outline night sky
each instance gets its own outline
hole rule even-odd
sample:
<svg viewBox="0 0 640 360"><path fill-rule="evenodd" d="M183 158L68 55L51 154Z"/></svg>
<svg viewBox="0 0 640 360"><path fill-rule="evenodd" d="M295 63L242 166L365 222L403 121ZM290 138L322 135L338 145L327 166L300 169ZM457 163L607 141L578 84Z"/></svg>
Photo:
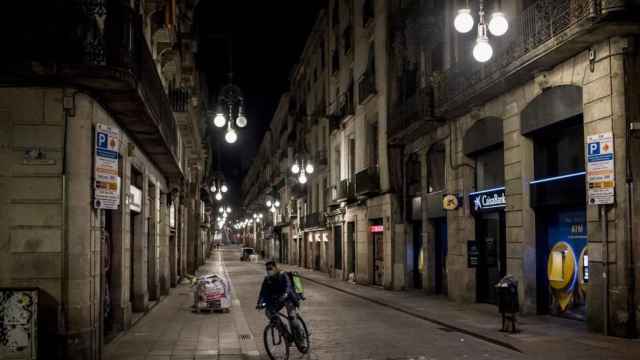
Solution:
<svg viewBox="0 0 640 360"><path fill-rule="evenodd" d="M290 72L299 59L306 39L314 23L320 9L325 6L325 0L234 0L230 1L210 0L201 0L196 10L196 30L199 37L197 61L200 69L207 78L210 95L210 104L215 104L215 96L221 86L227 83L229 68L229 42L223 38L232 38L234 83L240 86L244 93L247 117L249 122L248 126L240 131L238 141L234 144L224 143L224 130L217 129L215 135L219 164L217 170L221 170L231 187L230 198L224 199L236 204L239 200L241 180L248 169L265 132L269 125L281 95L288 90Z"/></svg>

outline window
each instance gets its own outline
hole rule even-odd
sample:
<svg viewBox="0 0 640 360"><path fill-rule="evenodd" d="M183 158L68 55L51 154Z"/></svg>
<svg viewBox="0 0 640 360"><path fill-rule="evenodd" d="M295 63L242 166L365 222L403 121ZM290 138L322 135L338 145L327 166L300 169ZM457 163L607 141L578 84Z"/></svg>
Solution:
<svg viewBox="0 0 640 360"><path fill-rule="evenodd" d="M374 0L365 0L365 1L363 5L363 18L362 27L366 27L370 21L374 19L375 15L375 4Z"/></svg>
<svg viewBox="0 0 640 360"><path fill-rule="evenodd" d="M545 178L585 171L584 134L582 115L576 117L548 127L533 134L535 159L534 162L534 173L536 179Z"/></svg>
<svg viewBox="0 0 640 360"><path fill-rule="evenodd" d="M368 126L369 159L369 163L370 167L375 167L375 168L379 167L379 159L378 136L378 127L377 122Z"/></svg>
<svg viewBox="0 0 640 360"><path fill-rule="evenodd" d="M349 179L353 179L355 174L355 161L356 153L355 138L350 138L349 141L349 153L348 151L349 158L348 160L349 164L349 171L348 175Z"/></svg>
<svg viewBox="0 0 640 360"><path fill-rule="evenodd" d="M489 189L502 186L504 185L504 151L501 143L500 146L481 152L476 155L476 189L479 190Z"/></svg>
<svg viewBox="0 0 640 360"><path fill-rule="evenodd" d="M445 189L445 150L445 145L442 143L438 143L433 145L427 154L427 192L431 193L443 190Z"/></svg>

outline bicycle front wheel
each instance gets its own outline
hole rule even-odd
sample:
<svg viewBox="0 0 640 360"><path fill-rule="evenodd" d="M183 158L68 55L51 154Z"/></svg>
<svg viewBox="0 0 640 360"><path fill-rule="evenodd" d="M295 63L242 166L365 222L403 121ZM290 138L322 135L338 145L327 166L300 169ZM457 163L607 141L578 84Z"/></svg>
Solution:
<svg viewBox="0 0 640 360"><path fill-rule="evenodd" d="M263 338L265 349L268 355L271 360L288 360L289 356L289 345L287 335L282 333L279 328L273 324L268 324L264 330Z"/></svg>

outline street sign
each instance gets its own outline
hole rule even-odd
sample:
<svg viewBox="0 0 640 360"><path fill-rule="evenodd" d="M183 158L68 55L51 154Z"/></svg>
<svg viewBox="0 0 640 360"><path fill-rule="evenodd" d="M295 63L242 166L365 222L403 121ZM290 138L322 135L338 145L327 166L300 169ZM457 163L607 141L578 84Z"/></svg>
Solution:
<svg viewBox="0 0 640 360"><path fill-rule="evenodd" d="M120 133L118 129L102 124L97 124L95 134L94 165L94 207L98 209L109 209L113 210L118 209L120 202L120 181L118 159L119 159L120 137Z"/></svg>
<svg viewBox="0 0 640 360"><path fill-rule="evenodd" d="M600 205L613 204L615 201L615 177L613 136L611 132L587 136L587 172L588 194L588 204L593 205Z"/></svg>

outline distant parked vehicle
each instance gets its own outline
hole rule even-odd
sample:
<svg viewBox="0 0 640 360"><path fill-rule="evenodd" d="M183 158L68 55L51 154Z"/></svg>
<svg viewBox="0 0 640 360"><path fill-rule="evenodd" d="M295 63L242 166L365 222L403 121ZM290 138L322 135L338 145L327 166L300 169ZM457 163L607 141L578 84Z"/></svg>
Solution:
<svg viewBox="0 0 640 360"><path fill-rule="evenodd" d="M250 257L253 255L257 256L254 249L249 247L246 247L242 248L242 249L240 261L250 261L251 259Z"/></svg>
<svg viewBox="0 0 640 360"><path fill-rule="evenodd" d="M196 312L200 312L204 310L229 312L232 305L232 301L229 280L225 277L219 274L210 274L198 277L194 286L194 305Z"/></svg>

